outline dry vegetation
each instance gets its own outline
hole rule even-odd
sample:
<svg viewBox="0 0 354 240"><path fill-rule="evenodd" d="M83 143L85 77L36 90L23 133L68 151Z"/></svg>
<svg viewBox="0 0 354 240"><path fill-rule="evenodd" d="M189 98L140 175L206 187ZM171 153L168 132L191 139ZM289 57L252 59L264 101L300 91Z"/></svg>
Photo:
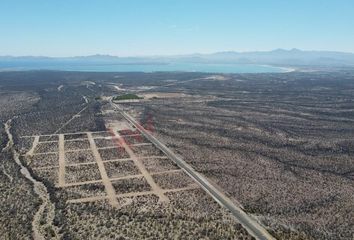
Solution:
<svg viewBox="0 0 354 240"><path fill-rule="evenodd" d="M23 160L25 160L27 164L31 166L31 168L41 168L45 167L58 166L58 154L56 153L45 153L45 154L30 156L27 157Z"/></svg>
<svg viewBox="0 0 354 240"><path fill-rule="evenodd" d="M152 189L151 188L148 183L144 178L135 178L131 179L117 180L112 182L114 188L117 194L121 194L135 192L140 192L149 191Z"/></svg>
<svg viewBox="0 0 354 240"><path fill-rule="evenodd" d="M133 146L131 147L133 151L138 157L151 156L164 156L164 155L159 149L152 145L144 145L140 146Z"/></svg>
<svg viewBox="0 0 354 240"><path fill-rule="evenodd" d="M153 173L155 172L159 172L171 170L175 170L179 169L178 166L168 159L166 158L145 158L147 159L142 159L142 161L148 171Z"/></svg>
<svg viewBox="0 0 354 240"><path fill-rule="evenodd" d="M132 161L118 161L114 162L108 162L104 164L108 175L111 178L124 177L122 176L134 175L139 174L139 170L136 167Z"/></svg>
<svg viewBox="0 0 354 240"><path fill-rule="evenodd" d="M239 224L234 224L232 219L229 218L227 213L224 213L216 203L202 192L196 191L182 195L174 193L171 197L172 201L169 205L160 205L157 198L153 196L147 196L137 197L133 199L120 199L119 201L122 207L118 211L114 209L105 201L82 204L73 204L66 207L64 211L59 214L66 219L67 223L64 227L63 232L65 232L64 239L80 238L93 239L191 239L200 239L204 238L213 239L234 239L236 235L238 239L252 239Z"/></svg>
<svg viewBox="0 0 354 240"><path fill-rule="evenodd" d="M93 154L89 151L83 150L85 151L67 152L65 153L65 157L67 165L68 164L73 164L86 163L95 162Z"/></svg>
<svg viewBox="0 0 354 240"><path fill-rule="evenodd" d="M41 153L56 152L58 151L58 143L56 142L52 142L48 143L39 143L35 149L36 154L37 153Z"/></svg>
<svg viewBox="0 0 354 240"><path fill-rule="evenodd" d="M82 150L89 149L90 147L88 140L73 140L71 141L66 141L65 144L65 149L70 150Z"/></svg>
<svg viewBox="0 0 354 240"><path fill-rule="evenodd" d="M66 182L70 183L73 182L82 182L87 181L98 180L102 177L100 177L100 173L96 163L93 164L77 166L67 166L65 170L66 170L65 175Z"/></svg>
<svg viewBox="0 0 354 240"><path fill-rule="evenodd" d="M32 229L31 223L40 203L39 199L36 198L30 182L20 173L20 169L13 159L10 149L5 149L8 141L7 135L5 131L4 124L15 115L22 111L27 111L36 100L38 98L34 94L17 91L7 90L0 88L0 171L0 239L31 239ZM27 146L24 142L23 147ZM31 201L26 201L27 199L31 199Z"/></svg>
<svg viewBox="0 0 354 240"><path fill-rule="evenodd" d="M104 187L105 186L101 183L91 183L93 184L88 184L76 186L66 187L65 190L66 195L68 199L76 199L88 197L99 196L105 196L106 194Z"/></svg>
<svg viewBox="0 0 354 240"><path fill-rule="evenodd" d="M45 183L55 208L53 225L59 229L58 237L62 239L253 239L241 226L210 197L199 188L173 192L168 189L193 186L194 182L182 172L156 148L148 143L135 129L127 129L122 117L114 113L103 98L117 94L111 83L121 85L129 92L136 91L143 95L155 94L169 97L145 98L136 103L121 104L145 126L195 168L210 179L246 210L269 228L273 235L280 239L352 239L354 232L354 186L353 152L354 120L354 72L344 71L336 72L226 75L222 81L201 73L122 73L118 79L114 73L26 72L0 73L0 147L5 147L7 140L3 125L8 120L13 118L12 131L16 150L22 155L21 160L35 178ZM41 204L40 198L34 193L32 184L22 176L9 151L0 152L0 236L6 239L31 239L33 232L31 223ZM129 178L140 173L127 152L105 127L121 126L120 134L138 157L154 180L163 190L170 202L160 202L143 176ZM117 195L118 207L112 207L107 196L106 188L90 145L86 132L91 132L109 178L128 177L127 179L111 180L112 187ZM65 135L65 182L67 186L59 187L59 155L59 137L53 133L78 133ZM40 135L39 142L32 155L25 155L32 147L34 137L19 138L26 136ZM141 196L124 197L118 194L147 192ZM89 202L69 202L78 199L89 199ZM158 173L171 170L175 172ZM58 91L60 85L65 86Z"/></svg>
<svg viewBox="0 0 354 240"><path fill-rule="evenodd" d="M251 213L272 229L275 236L282 239L351 239L354 235L354 189L353 185L354 177L354 112L354 73L344 71L340 73L307 73L238 75L222 82L206 80L183 83L167 89L161 87L161 91L179 91L190 95L194 94L198 96L194 99L182 99L156 100L126 105L126 108L144 109L141 113L141 120L147 115L153 115L156 135L181 155L198 170L211 179L242 205L247 212Z"/></svg>
<svg viewBox="0 0 354 240"><path fill-rule="evenodd" d="M153 176L154 179L158 185L165 189L183 188L195 184L194 180L192 179L187 175L183 172L175 172L173 173L167 173L157 174Z"/></svg>
<svg viewBox="0 0 354 240"><path fill-rule="evenodd" d="M103 149L99 149L99 152L103 160L121 159L125 158L129 158L129 156L127 152L126 152L124 148L120 147L112 147L114 148Z"/></svg>

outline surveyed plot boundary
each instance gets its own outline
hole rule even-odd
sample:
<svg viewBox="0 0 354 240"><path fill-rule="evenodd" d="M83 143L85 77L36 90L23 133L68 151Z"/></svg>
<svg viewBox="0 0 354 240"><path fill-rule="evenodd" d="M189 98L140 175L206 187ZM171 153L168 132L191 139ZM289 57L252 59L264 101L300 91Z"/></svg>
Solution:
<svg viewBox="0 0 354 240"><path fill-rule="evenodd" d="M49 154L57 156L58 161L48 166L36 166L31 169L39 171L51 170L58 174L57 182L54 183L56 187L66 189L64 188L76 187L94 184L102 184L104 187L105 194L103 195L70 199L66 202L74 204L97 201L106 200L114 207L120 207L117 199L124 198L131 198L148 195L156 195L161 203L169 203L170 200L165 193L187 191L200 188L197 184L193 183L188 185L189 186L164 189L154 180L154 176L169 174L183 173L182 169L175 169L158 171L156 170L148 170L142 161L147 160L159 160L170 161L168 157L164 155L150 155L138 156L134 153L133 148L148 146L155 147L151 142L135 143L129 144L125 139L128 137L136 137L138 140L142 135L139 133L126 134L120 135L118 129L113 128L106 131L86 132L58 133L42 135L24 136L20 138L33 138L34 140L29 151L21 156L29 158L29 167L34 163L32 158L37 156L45 158ZM66 182L67 167L97 166L100 175L99 179L83 181ZM112 183L117 181L131 179L145 179L151 189L147 191L136 191L118 194L115 190ZM139 172L136 174L129 174L119 177L109 177L105 165L107 163L114 163L116 162L132 162ZM124 149L129 157L104 160L99 151L109 149ZM72 163L67 161L66 153L92 153L94 159L88 162ZM89 148L77 149L66 149L66 143L77 142L89 142ZM42 144L57 144L58 148L57 151L47 151L36 152L36 148ZM97 147L96 140L110 140L113 144ZM44 137L50 139L49 141L40 139Z"/></svg>

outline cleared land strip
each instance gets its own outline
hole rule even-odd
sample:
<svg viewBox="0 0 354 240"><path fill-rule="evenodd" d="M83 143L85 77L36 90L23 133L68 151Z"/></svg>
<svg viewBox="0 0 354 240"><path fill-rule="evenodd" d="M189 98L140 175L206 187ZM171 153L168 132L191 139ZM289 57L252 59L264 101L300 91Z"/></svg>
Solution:
<svg viewBox="0 0 354 240"><path fill-rule="evenodd" d="M67 167L77 166L88 165L92 165L98 163L95 161L93 162L86 162L78 163L66 164ZM121 159L105 160L103 161L104 163L109 162L117 162L132 161L132 159L128 158L123 158ZM54 165L52 166L35 167L31 169L37 170L46 169L58 168L60 166L56 165Z"/></svg>
<svg viewBox="0 0 354 240"><path fill-rule="evenodd" d="M71 203L81 203L90 202L108 199L108 196L94 196L96 197L92 197L82 198L69 200L66 202ZM156 192L154 191L143 191L141 192L135 192L129 193L119 194L114 197L118 198L133 197L148 195L156 195ZM173 189L167 189L161 191L164 193L175 192L191 190L200 188L199 187L199 186L195 184L196 185L191 185L186 187Z"/></svg>
<svg viewBox="0 0 354 240"><path fill-rule="evenodd" d="M42 144L43 143L58 143L58 141L52 140L48 141L42 141L38 142ZM39 136L38 135L38 137L39 137ZM67 141L67 140L66 139L66 141Z"/></svg>
<svg viewBox="0 0 354 240"><path fill-rule="evenodd" d="M166 156L147 156L143 157L136 157L139 159L168 159L168 157Z"/></svg>
<svg viewBox="0 0 354 240"><path fill-rule="evenodd" d="M80 114L88 108L88 105L87 105L77 113L74 115L65 123L58 129L53 133L56 134L58 133L64 128L71 122L76 118L80 116Z"/></svg>
<svg viewBox="0 0 354 240"><path fill-rule="evenodd" d="M163 202L169 202L169 201L168 197L164 195L162 188L156 183L150 174L146 169L143 163L137 157L135 154L122 137L118 134L117 129L112 129L111 133L119 139L119 143L126 151L129 155L132 160L133 158L134 163L142 174L144 175L144 177L154 192L159 196L159 200Z"/></svg>
<svg viewBox="0 0 354 240"><path fill-rule="evenodd" d="M124 139L126 137L130 137L143 136L140 134L131 134L125 135L121 134L121 135Z"/></svg>
<svg viewBox="0 0 354 240"><path fill-rule="evenodd" d="M178 81L174 82L159 86L157 88L165 87L169 87L175 85L177 85L183 83L191 82L194 81L203 80L206 78L197 78L188 80L182 81Z"/></svg>
<svg viewBox="0 0 354 240"><path fill-rule="evenodd" d="M257 239L264 240L274 239L267 231L264 227L260 225L257 221L249 216L240 208L233 203L225 194L220 191L210 183L207 179L197 172L188 164L180 157L176 155L168 148L153 136L136 121L135 119L125 112L117 105L110 100L111 104L114 109L118 110L125 119L133 125L149 140L158 148L162 151L191 177L211 196L222 206L229 210L234 217L246 228L249 233Z"/></svg>
<svg viewBox="0 0 354 240"><path fill-rule="evenodd" d="M60 187L67 187L84 185L97 183L101 183L102 181L102 179L98 179L100 180L94 180L79 182L67 183ZM109 178L110 181L116 181L128 179L139 178L144 177L144 175L142 174L138 174L134 175L130 175L119 177L113 178ZM174 173L184 171L181 169L177 169L175 170L169 170L152 173L151 172L152 177L153 175L157 175L169 173ZM162 191L164 191L163 189Z"/></svg>
<svg viewBox="0 0 354 240"><path fill-rule="evenodd" d="M184 171L181 169L175 169L173 170L168 170L156 172L150 172L151 175L159 175L167 173L176 173Z"/></svg>
<svg viewBox="0 0 354 240"><path fill-rule="evenodd" d="M69 167L73 166L77 166L88 165L96 164L96 161L92 162L88 162L76 163L66 164L65 166ZM103 160L104 163L113 162L117 162L134 161L130 158L122 158L120 159L115 159L107 160ZM34 167L31 169L37 170L41 170L57 168L60 166L58 165L54 165L50 166ZM164 156L150 156L148 157L141 157L137 158L142 160L145 159L168 159L168 157ZM169 170L167 171L151 173L151 175L168 172L176 171L178 170ZM42 153L42 155L45 154L47 153ZM56 154L58 154L57 152Z"/></svg>
<svg viewBox="0 0 354 240"><path fill-rule="evenodd" d="M134 147L143 146L150 146L154 144L151 143L140 143L136 144L130 144L128 145Z"/></svg>
<svg viewBox="0 0 354 240"><path fill-rule="evenodd" d="M109 179L107 173L105 169L104 164L96 146L95 142L92 136L92 133L88 132L87 134L88 138L91 148L92 151L98 166L100 174L101 174L102 181L105 187L106 192L108 196L110 204L113 206L118 206L118 202L115 196L116 194L112 184Z"/></svg>
<svg viewBox="0 0 354 240"><path fill-rule="evenodd" d="M66 150L64 151L69 153L72 152L80 152L87 151L91 151L90 147L89 149L76 149Z"/></svg>
<svg viewBox="0 0 354 240"><path fill-rule="evenodd" d="M151 143L140 143L138 144L126 144L129 145L131 147L147 146L154 145ZM118 147L116 146L108 146L104 147L99 147L97 148L101 150L106 149L115 149Z"/></svg>
<svg viewBox="0 0 354 240"><path fill-rule="evenodd" d="M64 135L60 134L59 137L59 176L58 183L59 187L65 185L65 157L64 140Z"/></svg>
<svg viewBox="0 0 354 240"><path fill-rule="evenodd" d="M57 136L60 134L46 134L42 135L24 135L19 138L31 138L39 136L44 137L48 137ZM115 137L109 136L93 136L94 139L111 139ZM72 132L68 133L63 133L63 135L73 135L86 134L87 132ZM140 134L132 134L126 135L122 134L121 136L124 138L127 137L142 136L142 134L138 133ZM87 138L77 138L75 139L67 139L64 141L70 141L83 140L87 140ZM110 132L104 131L95 131L90 133L95 134L99 134L108 133ZM58 142L54 140L50 140L48 141L40 141L41 143L48 142Z"/></svg>
<svg viewBox="0 0 354 240"><path fill-rule="evenodd" d="M54 166L49 166L37 167L31 168L34 170L46 170L51 169L58 168L60 167L56 165Z"/></svg>
<svg viewBox="0 0 354 240"><path fill-rule="evenodd" d="M87 132L70 132L68 133L61 133L64 135L74 135L83 134L87 134ZM58 133L55 133L51 134L47 134L39 135L40 136L47 137L56 136L60 135ZM24 136L19 137L21 138L29 138L37 136L38 135L24 135ZM95 132L90 132L94 134L96 134L97 132L97 134L101 133L105 133L108 131L97 131ZM93 138L95 138L94 136ZM85 139L87 139L86 137ZM73 140L75 140L74 138Z"/></svg>
<svg viewBox="0 0 354 240"><path fill-rule="evenodd" d="M102 181L102 179L98 180L94 180L81 182L68 183L61 187L66 187L77 186L91 184L97 183L101 183ZM122 177L112 178L108 179L111 181L116 181L121 180L137 178L142 177L144 176L142 174L138 174L136 175L130 175Z"/></svg>

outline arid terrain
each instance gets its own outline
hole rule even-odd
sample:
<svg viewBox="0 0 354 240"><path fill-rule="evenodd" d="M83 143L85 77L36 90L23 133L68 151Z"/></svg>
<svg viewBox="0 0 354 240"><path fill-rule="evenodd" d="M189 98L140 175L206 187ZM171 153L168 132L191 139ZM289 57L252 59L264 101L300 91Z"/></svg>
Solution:
<svg viewBox="0 0 354 240"><path fill-rule="evenodd" d="M341 69L332 71L255 74L158 73L100 73L37 71L0 73L0 203L0 239L252 239L257 238L239 218L217 202L205 188L177 162L141 131L140 126L172 151L232 202L234 206L243 210L250 219L277 239L354 239L354 70ZM135 126L124 114L131 116L140 124ZM119 96L116 101L111 101L114 96Z"/></svg>

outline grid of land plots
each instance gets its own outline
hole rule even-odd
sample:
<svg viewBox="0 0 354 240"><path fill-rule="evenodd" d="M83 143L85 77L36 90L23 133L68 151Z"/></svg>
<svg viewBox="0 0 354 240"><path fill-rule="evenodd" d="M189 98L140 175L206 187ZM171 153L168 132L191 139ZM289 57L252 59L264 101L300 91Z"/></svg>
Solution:
<svg viewBox="0 0 354 240"><path fill-rule="evenodd" d="M37 176L52 183L57 187L66 189L69 194L69 203L79 203L103 200L108 200L112 206L119 206L119 199L147 195L154 195L158 197L160 202L170 202L166 193L184 191L199 188L197 184L164 154L143 136L139 133L128 130L108 129L108 131L71 133L61 134L30 136L23 136L31 141L31 145L24 156L28 165Z"/></svg>

